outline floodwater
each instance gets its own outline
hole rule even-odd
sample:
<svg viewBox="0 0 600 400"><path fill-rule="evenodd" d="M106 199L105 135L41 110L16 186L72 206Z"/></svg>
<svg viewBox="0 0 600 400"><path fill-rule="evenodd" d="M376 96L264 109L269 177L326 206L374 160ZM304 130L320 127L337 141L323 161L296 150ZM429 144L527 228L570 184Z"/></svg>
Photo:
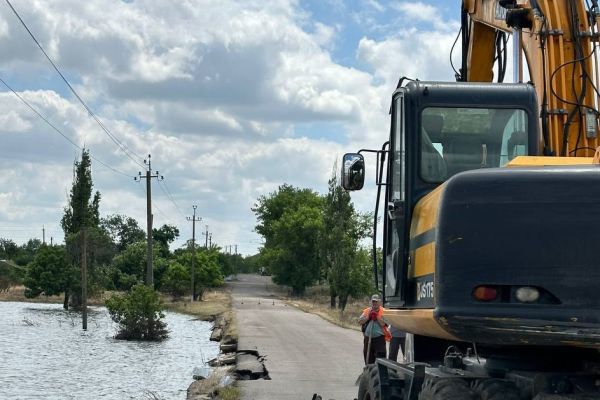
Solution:
<svg viewBox="0 0 600 400"><path fill-rule="evenodd" d="M211 324L185 315L167 312L165 317L170 333L169 339L161 342L128 342L113 339L118 327L110 318L106 309L101 307L90 307L88 313L88 331L81 330L81 313L62 310L62 305L13 302L0 302L0 399L70 399L85 400L108 399L121 400L128 399L155 400L185 399L187 387L193 382L193 368L205 366L207 361L217 356L219 351L219 343L209 342Z"/></svg>

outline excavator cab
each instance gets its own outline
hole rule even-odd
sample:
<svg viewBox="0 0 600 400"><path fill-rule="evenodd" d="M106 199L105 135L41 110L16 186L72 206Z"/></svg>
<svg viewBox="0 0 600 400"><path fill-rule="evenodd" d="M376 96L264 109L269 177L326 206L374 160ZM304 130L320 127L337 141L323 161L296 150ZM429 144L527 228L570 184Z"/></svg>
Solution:
<svg viewBox="0 0 600 400"><path fill-rule="evenodd" d="M378 184L386 189L387 212L384 224L384 294L387 305L393 307L427 307L433 305L433 291L421 293L421 287L430 287L433 283L433 261L420 257L421 242L430 243L432 238L421 236L411 239L411 231L418 230L419 220L413 220L415 207L423 197L457 174L471 170L503 167L517 155L539 155L541 139L538 126L536 97L533 87L527 84L483 84L426 82L414 81L396 90L392 99L389 149L378 159L382 164L387 155L387 179L377 176ZM346 154L343 161L342 184L348 191L362 187L364 176L364 160L362 154ZM358 175L362 181L355 182ZM358 165L360 173L355 172Z"/></svg>
<svg viewBox="0 0 600 400"><path fill-rule="evenodd" d="M395 91L392 99L390 140L379 150L366 150L344 156L342 184L348 190L361 189L365 174L364 151L374 151L378 156L376 180L379 190L385 189L385 208L382 276L376 275L384 296L385 318L393 326L408 333L413 342L407 346L414 362L403 364L380 359L363 374L362 388L374 387L368 376L378 376L383 399L395 398L388 390L405 388L404 399L436 391L436 385L491 385L491 379L498 379L503 389L517 393L521 383L532 394L550 391L554 382L537 387L537 381L558 378L574 383L584 371L586 384L600 379L600 375L585 368L588 362L600 364L600 317L596 283L599 276L596 252L572 232L583 232L597 242L598 234L592 229L600 214L595 204L600 196L600 170L591 165L557 164L534 157L513 160L518 156L540 156L543 149L534 87L526 84L449 83L413 81ZM360 390L360 399L370 397Z"/></svg>

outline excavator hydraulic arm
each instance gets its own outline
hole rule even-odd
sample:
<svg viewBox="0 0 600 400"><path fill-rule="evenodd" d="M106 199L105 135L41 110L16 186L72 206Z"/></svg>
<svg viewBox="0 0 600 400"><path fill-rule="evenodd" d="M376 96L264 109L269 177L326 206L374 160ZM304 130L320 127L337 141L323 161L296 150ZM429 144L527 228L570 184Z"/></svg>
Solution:
<svg viewBox="0 0 600 400"><path fill-rule="evenodd" d="M600 35L598 31L600 14L597 1L571 0L463 0L462 7L462 67L457 76L459 80L475 82L492 82L494 78L493 65L506 62L506 54L499 51L503 46L506 50L507 35L517 34L520 39L518 45L525 56L531 81L535 87L539 104L544 155L592 157L599 145L598 132L598 65L596 52ZM502 81L504 72L498 72L498 81Z"/></svg>

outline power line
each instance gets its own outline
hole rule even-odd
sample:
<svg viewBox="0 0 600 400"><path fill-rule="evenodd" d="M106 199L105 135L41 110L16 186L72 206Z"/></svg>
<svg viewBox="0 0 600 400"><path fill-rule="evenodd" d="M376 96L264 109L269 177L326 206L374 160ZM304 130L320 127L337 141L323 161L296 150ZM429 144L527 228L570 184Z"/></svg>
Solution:
<svg viewBox="0 0 600 400"><path fill-rule="evenodd" d="M74 146L80 150L85 150L77 144L67 136L59 129L46 118L41 113L19 94L0 77L0 82L7 88L41 119L55 131ZM115 172L128 177L132 177L132 176L116 169L104 162L90 154L90 157L102 165Z"/></svg>
<svg viewBox="0 0 600 400"><path fill-rule="evenodd" d="M159 181L159 186L163 192L176 208L179 213L184 217L182 218L186 218L185 214L183 213L171 194L168 188L164 182L165 181Z"/></svg>
<svg viewBox="0 0 600 400"><path fill-rule="evenodd" d="M156 203L156 201L153 203L154 209L155 207L159 214L163 216L165 220L172 224L176 226L176 223L173 222L177 219L175 219L168 215L164 212L162 210ZM145 190L142 186L138 185L135 186L138 186L142 194L146 195L146 191Z"/></svg>
<svg viewBox="0 0 600 400"><path fill-rule="evenodd" d="M18 13L9 0L5 0L8 5L41 51L68 87L73 94L79 101L89 114L107 135L122 151L126 156L130 158L133 162L142 167L146 167L142 163L134 158L131 154L135 155L139 158L134 152L130 150L111 133L79 95L68 81L49 56Z"/></svg>

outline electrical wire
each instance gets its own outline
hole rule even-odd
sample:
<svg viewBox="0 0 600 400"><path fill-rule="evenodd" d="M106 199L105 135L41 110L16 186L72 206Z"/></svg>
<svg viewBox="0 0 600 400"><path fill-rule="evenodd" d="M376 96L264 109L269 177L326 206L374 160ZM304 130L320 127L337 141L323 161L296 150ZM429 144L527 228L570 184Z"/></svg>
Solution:
<svg viewBox="0 0 600 400"><path fill-rule="evenodd" d="M542 60L542 77L543 81L542 104L540 115L542 127L542 134L544 145L543 154L548 156L553 154L550 144L548 122L548 102L547 85L546 62L547 20L541 9L539 11L543 20L541 29L544 31L539 35Z"/></svg>
<svg viewBox="0 0 600 400"><path fill-rule="evenodd" d="M174 221L174 219L169 216L164 212L162 210L157 204L157 200L153 200L152 207L156 209L158 213L162 215L166 221L175 226L178 225L172 221ZM138 185L141 191L144 195L147 195L146 190L140 185ZM142 181L137 181L138 183Z"/></svg>
<svg viewBox="0 0 600 400"><path fill-rule="evenodd" d="M506 71L507 63L507 47L508 37L506 33L497 29L495 43L496 56L494 61L497 61L498 71L497 82L501 84L504 80Z"/></svg>
<svg viewBox="0 0 600 400"><path fill-rule="evenodd" d="M587 87L586 85L582 83L582 89L579 94L575 85L575 65L571 72L571 77L572 93L577 99L575 107L570 111L565 124L563 127L563 136L561 152L561 156L567 156L566 149L568 142L569 129L573 121L576 114L579 114L580 120L581 122L583 119L581 112L582 101L585 96ZM583 76L587 75L584 63L587 57L583 58L583 49L581 43L581 39L578 33L577 29L579 25L579 21L574 3L569 2L569 16L571 24L571 35L573 39L574 46L573 47L574 57L581 67ZM577 148L581 134L581 123L577 137L575 148Z"/></svg>
<svg viewBox="0 0 600 400"><path fill-rule="evenodd" d="M131 159L135 163L143 168L144 168L144 164L134 158L132 154L136 156L140 159L143 159L129 149L111 133L75 90L63 74L49 56L21 17L11 3L10 0L5 0L8 5L35 43L58 74L76 98L77 98L84 108L100 127L125 155Z"/></svg>
<svg viewBox="0 0 600 400"><path fill-rule="evenodd" d="M20 95L0 77L0 82L8 89L22 102L49 126L56 132L78 149L83 151L84 149L72 140L53 124L34 107L26 100ZM90 157L102 165L114 172L128 177L133 177L130 175L118 170L99 159L91 154L90 153Z"/></svg>
<svg viewBox="0 0 600 400"><path fill-rule="evenodd" d="M574 46L575 58L562 64L555 68L550 78L550 88L552 95L562 102L569 105L576 106L569 114L567 122L563 128L563 147L560 155L566 155L566 145L568 142L568 129L575 114L579 111L580 121L584 120L583 119L581 108L586 108L592 110L598 114L598 110L594 107L583 104L582 101L586 93L587 85L583 84L581 93L578 93L574 85L574 78L575 68L573 68L571 80L573 84L572 91L577 100L576 102L570 101L561 97L557 94L553 84L557 73L563 68L571 64L580 63L582 71L582 77L584 81L587 80L594 91L599 97L600 95L594 81L590 76L585 66L585 60L594 56L597 48L595 45L589 55L585 56L580 36L576 30L579 22L576 15L576 10L573 9L573 4L570 3L570 15L571 33L573 38ZM580 129L578 133L575 149L576 151L580 141L582 132L583 124L580 124ZM592 34L595 30L592 23L591 25ZM585 3L590 11L589 3Z"/></svg>
<svg viewBox="0 0 600 400"><path fill-rule="evenodd" d="M174 199L172 195L165 182L163 181L159 181L159 185L162 191L173 204L178 211L185 220L185 216L186 217L177 203Z"/></svg>
<svg viewBox="0 0 600 400"><path fill-rule="evenodd" d="M586 146L581 146L583 147L578 147L570 151L569 154L573 154L580 150L590 150L595 152L598 149Z"/></svg>
<svg viewBox="0 0 600 400"><path fill-rule="evenodd" d="M461 68L458 75L456 77L456 81L466 81L468 74L467 68L468 54L468 50L470 38L470 31L472 22L469 17L467 10L462 9L461 12L461 29L458 33L462 33L461 64Z"/></svg>
<svg viewBox="0 0 600 400"><path fill-rule="evenodd" d="M461 74L456 69L454 65L452 57L453 55L454 49L457 43L462 31L462 25L459 29L457 34L450 51L450 56L449 56L451 68L454 70L456 80L458 81L461 76Z"/></svg>

